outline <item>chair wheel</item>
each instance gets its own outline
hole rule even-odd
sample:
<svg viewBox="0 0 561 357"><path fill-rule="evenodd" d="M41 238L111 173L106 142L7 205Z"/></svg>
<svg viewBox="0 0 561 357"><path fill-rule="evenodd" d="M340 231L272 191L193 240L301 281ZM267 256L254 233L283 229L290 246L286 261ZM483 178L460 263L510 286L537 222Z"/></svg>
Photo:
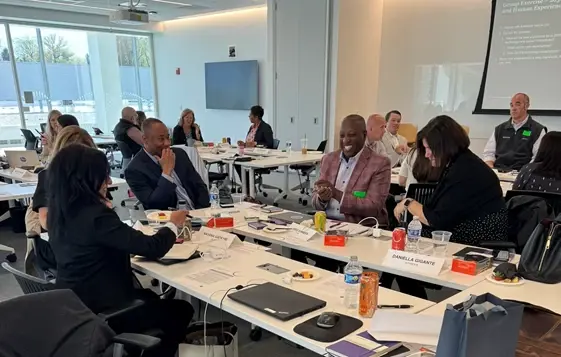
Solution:
<svg viewBox="0 0 561 357"><path fill-rule="evenodd" d="M155 287L159 285L159 281L156 279L151 279L150 284L151 282L151 286Z"/></svg>
<svg viewBox="0 0 561 357"><path fill-rule="evenodd" d="M282 193L284 191L282 189L278 189L278 193Z"/></svg>
<svg viewBox="0 0 561 357"><path fill-rule="evenodd" d="M240 187L237 188L237 193L242 193L242 188Z"/></svg>
<svg viewBox="0 0 561 357"><path fill-rule="evenodd" d="M261 328L256 328L252 330L251 329L250 335L251 336L249 336L252 341L257 341L261 340L262 336L262 332Z"/></svg>
<svg viewBox="0 0 561 357"><path fill-rule="evenodd" d="M305 194L305 189L302 188L300 191L301 194Z"/></svg>
<svg viewBox="0 0 561 357"><path fill-rule="evenodd" d="M124 207L126 206L124 199L122 202L121 200L121 206Z"/></svg>
<svg viewBox="0 0 561 357"><path fill-rule="evenodd" d="M15 253L11 253L6 256L6 260L11 263L15 263L17 261L17 257Z"/></svg>
<svg viewBox="0 0 561 357"><path fill-rule="evenodd" d="M236 193L237 189L236 191L236 188L232 188L230 189L231 193Z"/></svg>
<svg viewBox="0 0 561 357"><path fill-rule="evenodd" d="M284 194L283 199L287 199L287 196L289 195L285 195Z"/></svg>
<svg viewBox="0 0 561 357"><path fill-rule="evenodd" d="M303 202L302 198L299 198L298 201L301 205Z"/></svg>
<svg viewBox="0 0 561 357"><path fill-rule="evenodd" d="M274 202L273 205L273 206L278 207L278 203Z"/></svg>
<svg viewBox="0 0 561 357"><path fill-rule="evenodd" d="M307 206L308 201L307 200L303 200L302 203L303 206Z"/></svg>
<svg viewBox="0 0 561 357"><path fill-rule="evenodd" d="M268 196L267 192L262 192L263 196L266 197Z"/></svg>

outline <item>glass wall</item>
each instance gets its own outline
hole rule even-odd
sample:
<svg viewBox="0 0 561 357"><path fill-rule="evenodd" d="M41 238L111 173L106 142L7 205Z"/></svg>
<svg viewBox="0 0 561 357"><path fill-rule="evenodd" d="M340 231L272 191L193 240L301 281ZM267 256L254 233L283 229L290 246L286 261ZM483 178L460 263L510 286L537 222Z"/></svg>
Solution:
<svg viewBox="0 0 561 357"><path fill-rule="evenodd" d="M82 127L91 132L94 127L100 128L105 134L109 134L119 119L121 109L126 105L145 111L148 117L156 115L151 66L152 60L150 37L133 35L49 27L40 27L0 23L0 147L17 147L24 143L20 128L40 131L40 124L46 123L48 112L53 109L76 116Z"/></svg>

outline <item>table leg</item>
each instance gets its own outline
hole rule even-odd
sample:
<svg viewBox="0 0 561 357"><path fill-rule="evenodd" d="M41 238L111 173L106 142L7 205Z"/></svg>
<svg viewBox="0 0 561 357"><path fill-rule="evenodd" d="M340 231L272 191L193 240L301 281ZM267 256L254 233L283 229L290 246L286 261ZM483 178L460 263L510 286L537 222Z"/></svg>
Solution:
<svg viewBox="0 0 561 357"><path fill-rule="evenodd" d="M242 193L244 197L248 196L247 187L247 178L245 172L246 172L246 168L242 166L241 165L241 170L240 172L242 173L241 178L242 189ZM250 186L250 193L251 191L251 187L253 187L254 186ZM252 181L250 177L250 182ZM253 197L255 196L250 196Z"/></svg>
<svg viewBox="0 0 561 357"><path fill-rule="evenodd" d="M256 197L255 186L255 171L253 167L250 167L249 170L249 183L250 197L254 198Z"/></svg>

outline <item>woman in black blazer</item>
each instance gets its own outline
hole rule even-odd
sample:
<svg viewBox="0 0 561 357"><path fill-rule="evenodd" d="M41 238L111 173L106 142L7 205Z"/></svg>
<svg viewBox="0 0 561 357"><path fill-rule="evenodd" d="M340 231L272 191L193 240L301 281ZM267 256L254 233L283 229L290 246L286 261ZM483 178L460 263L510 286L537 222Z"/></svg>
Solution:
<svg viewBox="0 0 561 357"><path fill-rule="evenodd" d="M72 289L95 314L121 307L136 299L145 300L144 305L110 321L110 325L116 333L140 333L155 329L163 331L162 342L156 349L146 352L143 356L174 356L179 343L183 340L189 323L193 315L193 309L188 302L181 300L162 300L150 290L135 289L130 261L131 254L144 256L153 259L164 256L173 245L176 239L177 225L184 222L187 211L175 211L171 216L171 222L152 236L145 235L122 222L105 197L110 179L110 167L103 152L80 145L71 145L59 151L49 166L48 187L48 222L50 243L57 260L57 271L56 288Z"/></svg>
<svg viewBox="0 0 561 357"><path fill-rule="evenodd" d="M182 111L178 124L174 128L172 136L173 145L187 145L188 138L193 140L203 142L204 140L202 136L201 131L199 125L195 123L194 112L190 109L186 109Z"/></svg>

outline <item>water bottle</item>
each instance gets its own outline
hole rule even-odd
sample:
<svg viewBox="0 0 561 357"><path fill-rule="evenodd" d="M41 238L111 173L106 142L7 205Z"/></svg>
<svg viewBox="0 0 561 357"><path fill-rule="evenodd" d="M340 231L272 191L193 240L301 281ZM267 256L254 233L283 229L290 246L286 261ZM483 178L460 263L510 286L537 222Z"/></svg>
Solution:
<svg viewBox="0 0 561 357"><path fill-rule="evenodd" d="M213 183L210 191L209 196L210 205L211 209L217 209L220 207L219 196L219 189L218 189L216 184L214 183Z"/></svg>
<svg viewBox="0 0 561 357"><path fill-rule="evenodd" d="M286 144L286 152L289 157L291 153L291 149L292 145L291 141L287 141Z"/></svg>
<svg viewBox="0 0 561 357"><path fill-rule="evenodd" d="M406 251L416 253L418 252L418 242L421 236L422 225L417 216L414 216L412 221L409 224L407 228L407 234Z"/></svg>
<svg viewBox="0 0 561 357"><path fill-rule="evenodd" d="M361 266L358 262L358 256L351 256L350 261L344 268L345 294L344 292L344 305L349 309L358 309L358 301L360 284L360 280L363 270Z"/></svg>

